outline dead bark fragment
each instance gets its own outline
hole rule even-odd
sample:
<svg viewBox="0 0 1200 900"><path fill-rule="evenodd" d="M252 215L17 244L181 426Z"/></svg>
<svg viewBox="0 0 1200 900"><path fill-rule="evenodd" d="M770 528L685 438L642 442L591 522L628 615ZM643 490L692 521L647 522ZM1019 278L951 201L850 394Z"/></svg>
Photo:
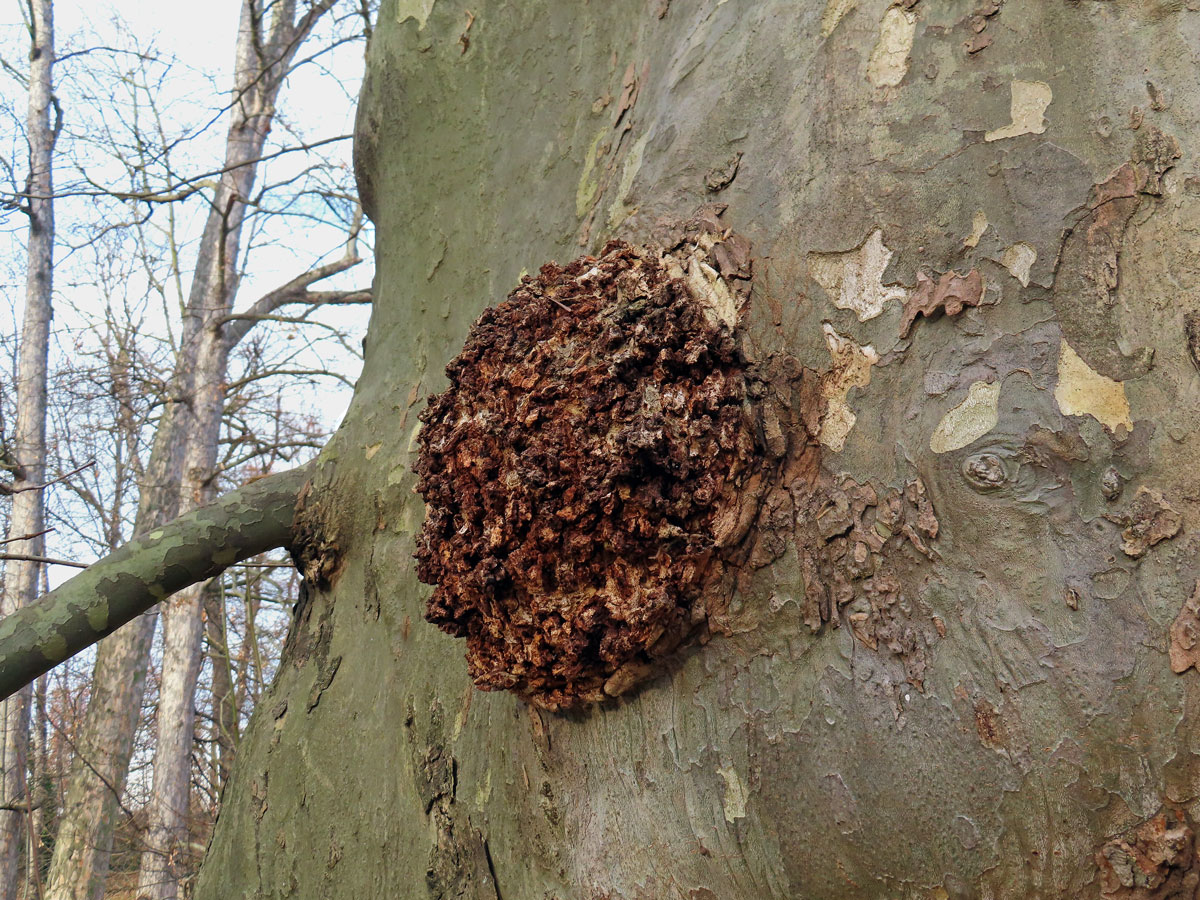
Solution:
<svg viewBox="0 0 1200 900"><path fill-rule="evenodd" d="M1140 133L1130 160L1116 170L1105 182L1095 185L1082 216L1065 232L1054 281L1054 303L1066 340L1092 370L1119 382L1147 372L1154 354L1150 347L1139 348L1126 357L1119 348L1115 308L1120 279L1119 256L1126 230L1138 209L1152 197L1162 196L1164 175L1181 155L1178 141L1153 127Z"/></svg>
<svg viewBox="0 0 1200 900"><path fill-rule="evenodd" d="M742 156L740 151L722 164L711 169L705 176L705 186L709 192L716 193L722 190L730 184L736 176Z"/></svg>
<svg viewBox="0 0 1200 900"><path fill-rule="evenodd" d="M966 275L960 275L956 272L946 272L935 281L923 272L917 274L918 286L906 302L900 330L900 338L907 338L915 325L916 318L923 315L931 320L941 311L948 316L958 315L964 308L979 306L983 296L983 280L978 270L973 269Z"/></svg>
<svg viewBox="0 0 1200 900"><path fill-rule="evenodd" d="M1169 657L1172 671L1178 674L1192 667L1200 668L1200 581L1197 581L1193 592L1183 605L1170 630Z"/></svg>
<svg viewBox="0 0 1200 900"><path fill-rule="evenodd" d="M1200 883L1200 873L1196 867L1195 836L1186 814L1180 809L1164 808L1152 818L1104 844L1094 856L1100 871L1102 897L1129 900L1192 900Z"/></svg>
<svg viewBox="0 0 1200 900"><path fill-rule="evenodd" d="M1138 490L1130 506L1124 514L1105 516L1110 520L1124 526L1121 548L1125 554L1133 558L1140 558L1153 546L1178 534L1182 526L1182 517L1165 499L1161 492L1142 485Z"/></svg>

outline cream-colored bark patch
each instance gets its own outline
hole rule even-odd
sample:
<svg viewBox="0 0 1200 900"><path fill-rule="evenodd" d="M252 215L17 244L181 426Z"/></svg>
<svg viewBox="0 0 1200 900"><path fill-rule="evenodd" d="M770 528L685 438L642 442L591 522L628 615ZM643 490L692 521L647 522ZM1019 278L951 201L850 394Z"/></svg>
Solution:
<svg viewBox="0 0 1200 900"><path fill-rule="evenodd" d="M723 801L723 810L726 821L731 824L737 819L746 817L746 810L747 796L745 787L736 770L732 766L719 768L717 772L725 780L726 786Z"/></svg>
<svg viewBox="0 0 1200 900"><path fill-rule="evenodd" d="M423 29L436 1L437 0L399 0L397 7L396 18L397 23L402 23L411 18L416 19L418 23L418 30Z"/></svg>
<svg viewBox="0 0 1200 900"><path fill-rule="evenodd" d="M916 23L916 13L893 6L886 11L881 22L879 37L868 63L868 78L877 87L887 87L899 85L908 70L908 58L913 45Z"/></svg>
<svg viewBox="0 0 1200 900"><path fill-rule="evenodd" d="M1113 431L1120 424L1131 430L1133 426L1130 408L1123 383L1108 378L1092 370L1064 340L1061 344L1058 366L1058 381L1054 395L1060 410L1064 415L1089 415Z"/></svg>
<svg viewBox="0 0 1200 900"><path fill-rule="evenodd" d="M1023 286L1028 286L1031 269L1037 258L1036 249L1030 244L1023 242L1018 242L1007 248L1002 256L1001 263Z"/></svg>
<svg viewBox="0 0 1200 900"><path fill-rule="evenodd" d="M965 248L975 248L986 231L989 223L983 210L978 210L974 215L971 233L964 239L963 244Z"/></svg>
<svg viewBox="0 0 1200 900"><path fill-rule="evenodd" d="M822 394L827 402L826 413L821 423L820 442L833 451L840 452L856 422L856 416L847 401L847 395L851 388L869 386L871 375L870 368L878 362L879 356L871 345L861 347L852 340L837 333L830 324L824 323L823 328L826 342L831 356L832 364L830 371L823 376L821 384Z"/></svg>
<svg viewBox="0 0 1200 900"><path fill-rule="evenodd" d="M936 453L945 453L965 447L994 429L998 421L998 406L1001 386L999 381L991 382L978 381L970 385L967 396L962 402L944 415L930 438L930 449Z"/></svg>
<svg viewBox="0 0 1200 900"><path fill-rule="evenodd" d="M631 148L623 168L616 196L609 210L609 229L614 229L636 211L636 207L630 207L625 202L633 186L634 181L642 165L644 155L644 151L650 135L647 133L637 140Z"/></svg>
<svg viewBox="0 0 1200 900"><path fill-rule="evenodd" d="M883 243L881 230L876 229L860 247L850 251L829 253L813 252L808 255L808 272L831 297L834 305L839 308L853 310L861 321L866 321L881 314L886 304L892 301L903 301L907 295L903 287L882 285L883 275L893 254Z"/></svg>
<svg viewBox="0 0 1200 900"><path fill-rule="evenodd" d="M1014 80L1011 85L1011 124L985 134L985 141L994 141L1026 134L1042 134L1046 129L1044 114L1052 99L1052 92L1050 86L1043 82Z"/></svg>
<svg viewBox="0 0 1200 900"><path fill-rule="evenodd" d="M685 280L700 303L706 315L714 324L721 323L730 328L734 327L737 321L739 312L739 303L717 271L694 255L684 262L669 254L663 256L663 262L671 278Z"/></svg>
<svg viewBox="0 0 1200 900"><path fill-rule="evenodd" d="M833 31L842 18L857 5L857 0L828 0L822 17L821 34L822 39L827 38Z"/></svg>
<svg viewBox="0 0 1200 900"><path fill-rule="evenodd" d="M600 188L600 179L597 170L597 162L601 143L609 133L609 129L605 127L596 134L591 143L585 158L584 165L577 188L576 199L576 207L577 217L582 218L590 211L595 201Z"/></svg>

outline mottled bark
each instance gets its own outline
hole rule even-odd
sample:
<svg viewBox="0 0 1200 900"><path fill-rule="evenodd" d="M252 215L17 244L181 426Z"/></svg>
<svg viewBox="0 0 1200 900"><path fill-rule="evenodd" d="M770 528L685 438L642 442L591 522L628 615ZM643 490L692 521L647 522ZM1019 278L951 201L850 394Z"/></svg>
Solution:
<svg viewBox="0 0 1200 900"><path fill-rule="evenodd" d="M244 737L196 896L626 898L1141 898L1195 895L1200 758L1195 739L1200 687L1195 670L1198 484L1200 260L1200 93L1194 81L1198 17L1194 2L1027 3L744 0L484 3L392 0L382 7L359 114L358 167L365 204L378 225L377 300L354 404L314 475L308 544L327 549L299 608L279 675ZM635 693L570 716L532 710L511 693L473 690L459 642L422 622L427 598L410 561L425 510L411 492L419 399L447 385L442 372L479 314L549 259L564 263L616 236L646 246L713 201L726 206L723 222L753 243L753 290L740 335L749 365L765 384L752 404L764 452L775 455L732 601L709 616L713 639L684 648Z"/></svg>
<svg viewBox="0 0 1200 900"><path fill-rule="evenodd" d="M47 364L52 303L54 227L52 160L58 125L53 89L52 69L55 55L51 0L36 0L29 5L31 43L26 127L29 150L28 196L23 203L29 219L25 305L21 335L16 386L17 415L10 456L12 503L5 551L14 556L44 556L44 483L45 479ZM0 740L0 801L5 807L0 813L0 897L15 897L19 875L19 856L29 813L19 808L28 805L27 762L31 693L27 688L0 704ZM6 617L36 599L41 565L33 560L9 559L5 565L0 615Z"/></svg>
<svg viewBox="0 0 1200 900"><path fill-rule="evenodd" d="M184 588L198 584L238 562L271 549L290 546L298 495L308 479L308 465L257 480L128 543L45 595L37 602L0 621L0 696L8 696L64 659L93 644Z"/></svg>

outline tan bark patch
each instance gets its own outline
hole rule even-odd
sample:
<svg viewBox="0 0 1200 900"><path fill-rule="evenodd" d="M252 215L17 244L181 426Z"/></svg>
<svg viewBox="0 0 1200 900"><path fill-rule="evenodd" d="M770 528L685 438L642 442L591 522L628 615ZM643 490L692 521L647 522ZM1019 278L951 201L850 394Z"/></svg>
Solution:
<svg viewBox="0 0 1200 900"><path fill-rule="evenodd" d="M908 70L908 58L913 45L916 25L916 16L913 12L893 6L887 9L881 22L879 37L868 63L868 79L877 87L888 87L900 84Z"/></svg>
<svg viewBox="0 0 1200 900"><path fill-rule="evenodd" d="M944 415L930 438L930 449L936 453L945 453L965 447L989 432L998 423L998 404L1001 386L1000 382L976 381L969 387L967 397L959 404Z"/></svg>
<svg viewBox="0 0 1200 900"><path fill-rule="evenodd" d="M1058 367L1058 381L1054 395L1060 410L1064 415L1090 415L1111 430L1115 430L1119 424L1130 430L1133 426L1130 409L1123 383L1108 378L1092 370L1064 339L1061 343Z"/></svg>
<svg viewBox="0 0 1200 900"><path fill-rule="evenodd" d="M1027 134L1043 134L1046 129L1044 114L1052 99L1052 89L1045 82L1014 80L1011 86L1011 123L1001 128L989 131L985 135L985 141L995 141Z"/></svg>
<svg viewBox="0 0 1200 900"><path fill-rule="evenodd" d="M1037 258L1036 248L1025 242L1017 242L1006 249L1001 260L1002 265L1024 286L1028 286L1031 269Z"/></svg>
<svg viewBox="0 0 1200 900"><path fill-rule="evenodd" d="M857 0L828 0L822 16L821 31L822 40L827 38L835 29L842 18L857 5Z"/></svg>
<svg viewBox="0 0 1200 900"><path fill-rule="evenodd" d="M983 210L979 210L974 214L971 233L964 239L963 244L964 248L975 248L988 228L988 221L986 215Z"/></svg>
<svg viewBox="0 0 1200 900"><path fill-rule="evenodd" d="M869 386L871 376L870 368L878 362L878 355L871 345L861 347L849 338L840 335L826 322L823 327L825 338L832 360L832 368L822 377L821 386L822 394L827 402L826 414L821 423L820 442L825 446L835 451L841 451L857 417L846 400L850 388Z"/></svg>
<svg viewBox="0 0 1200 900"><path fill-rule="evenodd" d="M883 243L881 230L875 229L859 248L843 252L813 252L808 255L808 272L827 293L836 307L854 311L860 321L866 321L881 314L888 302L904 300L907 293L903 287L883 284L882 279L893 253Z"/></svg>

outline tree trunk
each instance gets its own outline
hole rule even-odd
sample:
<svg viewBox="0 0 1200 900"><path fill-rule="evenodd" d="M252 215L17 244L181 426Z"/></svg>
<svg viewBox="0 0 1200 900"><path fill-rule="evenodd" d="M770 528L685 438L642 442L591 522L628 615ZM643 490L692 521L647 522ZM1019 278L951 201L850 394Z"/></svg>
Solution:
<svg viewBox="0 0 1200 900"><path fill-rule="evenodd" d="M5 551L18 556L44 557L44 485L45 480L47 364L52 303L52 283L54 236L52 161L57 129L52 73L55 52L51 0L36 0L29 5L31 41L27 125L29 164L27 210L29 221L27 256L26 296L17 373L17 418L11 454L13 498ZM20 808L30 804L27 774L31 690L27 688L0 704L3 738L0 761L0 798L5 808L0 814L0 897L15 897L19 876L19 856L29 812ZM30 560L8 560L5 565L0 616L7 616L37 598L40 564Z"/></svg>
<svg viewBox="0 0 1200 900"><path fill-rule="evenodd" d="M1200 92L1194 85L1195 2L1025 3L743 0L483 3L385 2L372 43L358 137L361 191L378 228L378 288L364 371L345 423L322 457L306 507L311 564L282 667L243 740L197 891L198 898L291 896L865 898L1194 897L1200 875L1193 823L1200 812L1197 543L1200 302L1198 276ZM425 510L413 493L418 399L447 386L441 367L459 351L476 317L549 259L564 262L619 235L638 247L680 232L709 245L721 275L737 278L742 235L753 244L753 289L739 320L763 487L743 492L754 518L729 600L707 607L709 640L689 643L626 696L566 714L541 710L510 693L473 690L460 642L423 623L427 597L411 562Z"/></svg>
<svg viewBox="0 0 1200 900"><path fill-rule="evenodd" d="M212 714L215 744L214 753L216 758L214 783L219 794L227 781L239 736L238 709L234 695L228 633L227 610L224 591L219 579L213 579L207 584L203 598L207 651L212 671L211 682Z"/></svg>
<svg viewBox="0 0 1200 900"><path fill-rule="evenodd" d="M224 327L236 297L242 225L257 173L257 165L273 121L278 94L294 54L321 13L331 5L331 0L313 6L309 15L298 18L296 2L285 2L266 17L254 0L244 0L236 56L233 113L226 144L225 168L211 207L188 300L184 335L186 367L181 370L190 402L179 512L206 504L215 496L219 445L228 358L234 344ZM200 585L178 594L163 610L164 657L154 765L154 788L148 806L147 844L139 874L139 894L153 900L172 900L179 892L178 860L188 839L187 828L194 715L193 700L201 660L203 627ZM176 714L164 715L166 700Z"/></svg>

